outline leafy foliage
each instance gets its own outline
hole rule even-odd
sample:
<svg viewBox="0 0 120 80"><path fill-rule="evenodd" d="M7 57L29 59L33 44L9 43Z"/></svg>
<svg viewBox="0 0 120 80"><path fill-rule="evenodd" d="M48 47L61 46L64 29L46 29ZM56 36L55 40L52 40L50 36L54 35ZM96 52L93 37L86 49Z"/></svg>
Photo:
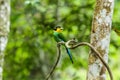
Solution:
<svg viewBox="0 0 120 80"><path fill-rule="evenodd" d="M3 76L4 80L44 80L45 77L54 63L56 59L57 54L56 53L56 43L53 39L52 34L53 30L52 30L57 24L57 17L61 18L59 23L64 27L64 31L63 33L67 39L76 38L80 41L85 41L89 42L91 24L92 22L92 18L94 9L94 5L95 1L93 0L59 0L59 8L56 0L11 0L11 30L9 34L9 39L7 47L5 52L5 56L4 71ZM75 64L73 66L69 60L69 58L66 53L64 47L62 49L62 56L59 64L54 74L51 78L53 80L85 80L87 64L87 60L89 51L88 47L81 47L75 50L72 50L72 56L73 54ZM118 64L120 60L119 61L120 43L120 36L119 38L113 30L111 34L110 54L109 62L114 74L115 78L115 80L119 80L120 76L118 70L120 66ZM120 12L119 13L120 8L119 7L120 1L116 0L114 13L113 20L113 24L117 26L119 26ZM59 12L60 16L58 16L57 15L57 9Z"/></svg>

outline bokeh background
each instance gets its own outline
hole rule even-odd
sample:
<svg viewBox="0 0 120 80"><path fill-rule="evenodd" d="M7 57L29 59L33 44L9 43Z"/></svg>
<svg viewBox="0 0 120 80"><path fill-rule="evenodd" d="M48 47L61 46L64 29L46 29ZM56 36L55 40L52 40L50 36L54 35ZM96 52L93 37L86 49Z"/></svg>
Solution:
<svg viewBox="0 0 120 80"><path fill-rule="evenodd" d="M4 65L3 80L44 80L47 74L50 70L51 68L54 64L57 57L56 48L57 50L56 43L54 40L52 35L54 26L58 25L58 20L59 18L59 23L64 29L63 33L67 40L74 38L75 38L80 42L84 41L89 42L90 40L90 34L91 26L93 15L95 4L95 0L58 0L46 0L11 0L11 24L9 36L8 35L9 40L6 48L5 55ZM87 67L88 63L89 48L87 47L80 47L74 50L71 50L73 56L74 64L71 64L71 63L68 56L65 51L64 47L62 47L62 55L59 63L53 75L52 75L50 80L84 80L86 79ZM118 36L112 29L111 34L111 39L109 53L109 65L112 70L114 78L114 80L120 80L120 36ZM116 26L120 26L120 0L115 0L115 4L113 18L113 25L112 27Z"/></svg>

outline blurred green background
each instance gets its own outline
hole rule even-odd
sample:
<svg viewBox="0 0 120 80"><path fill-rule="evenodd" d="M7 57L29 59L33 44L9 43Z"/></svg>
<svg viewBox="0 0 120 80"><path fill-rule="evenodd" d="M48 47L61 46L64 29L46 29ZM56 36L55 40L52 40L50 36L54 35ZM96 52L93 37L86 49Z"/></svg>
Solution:
<svg viewBox="0 0 120 80"><path fill-rule="evenodd" d="M10 32L8 37L9 39L8 44L6 48L5 55L4 69L3 76L3 80L44 80L47 74L48 73L55 62L57 56L56 49L56 43L53 38L53 34L52 36L53 30L52 30L57 24L57 10L59 10L60 25L62 25L64 29L63 33L68 40L73 38L77 38L79 42L85 41L88 42L90 41L90 33L92 20L95 4L95 0L59 0L58 4L56 0L11 0L11 23ZM66 53L64 48L62 46L62 56L58 65L53 75L52 75L50 80L85 80L86 78L89 49L88 47L80 47L74 50L71 50L75 64L71 64L71 63L67 54ZM120 59L120 38L112 29L111 34L111 39L109 53L109 63L110 67L112 70L114 78L114 80L120 80ZM120 26L120 0L115 0L115 5L113 17L113 25L118 26Z"/></svg>

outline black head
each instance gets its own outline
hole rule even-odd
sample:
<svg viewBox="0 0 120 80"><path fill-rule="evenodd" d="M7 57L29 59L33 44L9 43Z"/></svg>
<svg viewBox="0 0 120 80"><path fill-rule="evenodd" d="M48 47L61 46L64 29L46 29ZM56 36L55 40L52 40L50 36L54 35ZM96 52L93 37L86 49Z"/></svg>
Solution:
<svg viewBox="0 0 120 80"><path fill-rule="evenodd" d="M58 26L55 26L54 30L58 30L56 29L59 28L63 29L60 25L56 25Z"/></svg>

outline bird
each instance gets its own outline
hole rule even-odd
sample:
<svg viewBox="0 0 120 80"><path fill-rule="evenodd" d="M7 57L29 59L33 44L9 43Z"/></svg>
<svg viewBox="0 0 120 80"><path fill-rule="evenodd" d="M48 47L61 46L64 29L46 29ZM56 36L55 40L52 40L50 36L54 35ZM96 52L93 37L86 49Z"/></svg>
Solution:
<svg viewBox="0 0 120 80"><path fill-rule="evenodd" d="M66 40L62 33L63 29L62 27L58 25L58 26L55 27L54 30L53 34L54 38L57 43L59 42L63 42L61 41L66 42ZM71 53L69 48L67 48L64 44L64 46L69 57L72 63L73 63L73 61Z"/></svg>

